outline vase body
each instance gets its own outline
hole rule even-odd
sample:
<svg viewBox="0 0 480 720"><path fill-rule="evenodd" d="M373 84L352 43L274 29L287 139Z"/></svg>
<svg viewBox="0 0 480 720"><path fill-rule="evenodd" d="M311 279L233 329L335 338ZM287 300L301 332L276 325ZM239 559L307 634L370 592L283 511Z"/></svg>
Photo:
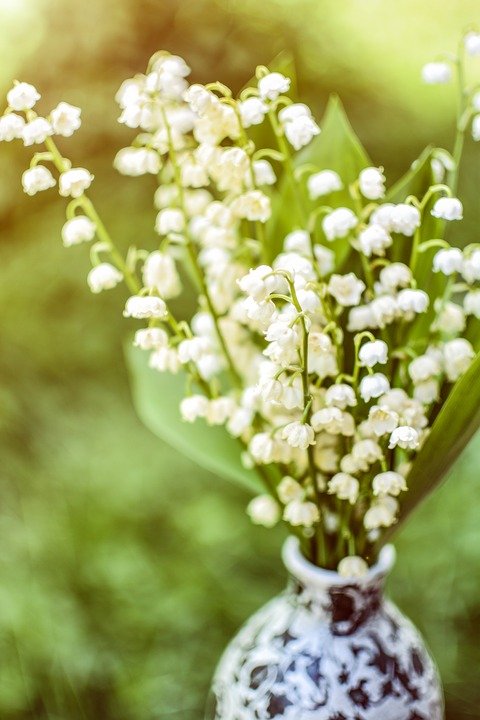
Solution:
<svg viewBox="0 0 480 720"><path fill-rule="evenodd" d="M381 551L378 564L362 579L348 580L334 572L318 569L303 558L296 538L288 538L282 555L291 577L286 590L255 614L243 627L224 652L216 671L212 687L213 705L206 717L215 720L444 720L443 695L437 669L420 635L409 620L383 595L384 580L395 560L394 547L388 546Z"/></svg>

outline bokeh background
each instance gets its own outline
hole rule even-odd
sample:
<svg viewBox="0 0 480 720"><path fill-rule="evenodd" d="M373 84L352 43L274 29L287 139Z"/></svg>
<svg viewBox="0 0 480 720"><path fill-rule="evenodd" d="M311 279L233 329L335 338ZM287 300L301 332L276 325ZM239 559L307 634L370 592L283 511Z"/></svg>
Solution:
<svg viewBox="0 0 480 720"><path fill-rule="evenodd" d="M221 650L241 622L285 583L278 552L283 533L252 528L244 514L247 493L203 471L150 435L133 413L122 353L122 339L128 326L121 316L122 290L92 298L85 285L89 257L84 247L64 250L59 239L64 204L53 192L26 199L20 189L20 176L31 155L23 147L3 144L0 151L0 713L1 720L201 720L211 673ZM0 0L0 87L3 97L14 77L39 86L45 113L62 99L84 107L84 125L76 137L61 144L66 153L97 175L92 195L120 246L153 237L152 182L115 176L110 164L117 149L128 143L132 133L118 124L113 96L122 79L144 69L149 56L160 47L185 56L199 82L219 79L239 90L258 63L266 63L284 47L292 51L298 63L301 94L320 116L330 92L337 91L374 162L385 166L388 179L393 182L429 141L452 147L454 89L421 86L420 66L444 50L452 50L463 27L480 19L479 0L262 0L10 0ZM442 489L420 509L396 539L400 557L389 592L424 632L444 675L449 720L480 718L480 599L479 472L480 442L474 441ZM466 206L465 240L478 242L480 153L470 142L460 190ZM480 59L471 71L480 79Z"/></svg>

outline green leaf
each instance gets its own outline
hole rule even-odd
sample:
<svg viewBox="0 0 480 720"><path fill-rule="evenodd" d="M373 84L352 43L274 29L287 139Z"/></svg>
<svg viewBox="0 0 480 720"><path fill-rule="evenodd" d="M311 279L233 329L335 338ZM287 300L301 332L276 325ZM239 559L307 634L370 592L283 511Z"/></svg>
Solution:
<svg viewBox="0 0 480 720"><path fill-rule="evenodd" d="M158 372L148 367L148 354L141 350L133 347L131 341L125 345L125 354L130 378L133 401L137 414L146 427L168 444L206 469L217 475L240 483L256 491L264 489L256 473L243 467L240 458L242 448L240 443L229 436L223 427L208 427L203 420L197 420L194 424L182 421L179 411L179 404L185 393L186 375L182 372L176 375Z"/></svg>
<svg viewBox="0 0 480 720"><path fill-rule="evenodd" d="M349 121L341 101L337 95L331 95L329 99L325 113L320 125L322 132L306 147L297 156L296 165L310 162L318 165L319 169L330 169L336 171L341 177L345 186L344 190L331 195L333 206L346 206L353 207L353 202L348 191L348 185L357 179L361 170L371 165L371 161L353 129Z"/></svg>
<svg viewBox="0 0 480 720"><path fill-rule="evenodd" d="M480 321L473 315L468 318L466 330L462 334L464 338L468 340L472 345L476 352L480 351Z"/></svg>
<svg viewBox="0 0 480 720"><path fill-rule="evenodd" d="M478 353L467 372L454 385L445 403L437 415L427 439L415 459L407 480L409 490L405 495L401 504L401 521L403 522L413 509L432 491L437 487L448 472L480 425L480 353Z"/></svg>
<svg viewBox="0 0 480 720"><path fill-rule="evenodd" d="M334 208L339 207L355 207L347 187L357 179L361 170L371 165L371 161L353 130L338 95L331 95L324 116L320 124L321 133L293 159L296 167L306 164L314 164L319 170L328 169L335 171L341 176L345 189L331 194L326 200L327 204ZM292 217L295 211L295 201L292 188L288 178L284 177L278 194L273 200L273 221L269 224L274 253L278 252L284 237L292 228ZM331 248L335 251L338 265L342 263L350 251L348 240L339 240L331 244ZM313 205L308 200L309 211L320 203Z"/></svg>
<svg viewBox="0 0 480 720"><path fill-rule="evenodd" d="M419 255L415 272L415 277L418 287L427 289L430 299L430 306L426 313L419 316L409 329L408 339L413 340L424 336L428 331L435 315L434 305L435 299L443 293L446 285L446 277L441 273L433 273L432 268L433 258L439 248L432 248ZM411 194L421 200L435 182L431 164L432 157L436 149L429 145L405 174L390 189L386 197L385 202L403 203ZM420 243L435 238L442 238L445 231L445 223L432 216L430 212L437 197L433 197L424 209L422 224L420 232ZM404 262L409 265L411 250L413 239L402 236L396 236L391 254L392 261Z"/></svg>
<svg viewBox="0 0 480 720"><path fill-rule="evenodd" d="M433 182L433 176L431 166L431 161L434 147L427 146L405 174L390 188L386 195L385 202L390 202L397 203L404 202L409 195L413 195L421 199L430 186Z"/></svg>
<svg viewBox="0 0 480 720"><path fill-rule="evenodd" d="M431 163L433 148L427 147L404 175L391 187L386 196L385 202L404 203L407 198L412 195L421 200L434 182ZM413 239L397 235L391 253L391 260L409 264L411 250ZM434 233L441 231L437 220L429 214L429 208L426 208L421 229L421 241L441 236ZM429 264L425 262L425 256L428 252L419 258L418 269ZM438 248L433 250L433 254L437 252ZM429 266L431 272L431 262Z"/></svg>

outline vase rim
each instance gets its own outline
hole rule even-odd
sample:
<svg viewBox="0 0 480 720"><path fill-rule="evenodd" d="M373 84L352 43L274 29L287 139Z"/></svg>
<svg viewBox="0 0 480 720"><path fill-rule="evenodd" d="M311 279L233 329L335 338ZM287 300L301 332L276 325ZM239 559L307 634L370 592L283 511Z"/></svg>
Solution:
<svg viewBox="0 0 480 720"><path fill-rule="evenodd" d="M367 585L379 578L386 576L394 566L396 558L396 550L392 544L387 544L381 548L376 564L369 568L368 572L361 577L343 577L336 571L318 567L305 558L302 552L299 539L294 536L290 536L285 540L282 550L282 559L287 570L297 579L310 586L324 587L328 585Z"/></svg>

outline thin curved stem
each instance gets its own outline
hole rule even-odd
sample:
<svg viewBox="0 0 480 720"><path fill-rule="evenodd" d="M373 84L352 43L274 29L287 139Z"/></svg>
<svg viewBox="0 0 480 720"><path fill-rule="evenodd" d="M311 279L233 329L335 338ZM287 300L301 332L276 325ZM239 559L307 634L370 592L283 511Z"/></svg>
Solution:
<svg viewBox="0 0 480 720"><path fill-rule="evenodd" d="M459 168L463 152L465 139L465 129L464 115L467 108L468 100L468 94L465 87L465 71L464 62L465 58L464 39L462 36L458 50L458 55L456 59L458 88L457 105L456 131L453 151L452 154L454 162L454 167L450 174L449 180L449 184L454 194L456 194L458 188L459 174Z"/></svg>
<svg viewBox="0 0 480 720"><path fill-rule="evenodd" d="M284 168L297 204L299 219L303 228L307 228L308 219L308 215L303 203L301 195L299 192L299 184L295 177L294 169L290 151L283 132L273 110L269 110L268 116L278 144L280 152L283 156L283 160Z"/></svg>
<svg viewBox="0 0 480 720"><path fill-rule="evenodd" d="M137 294L141 288L141 286L134 273L132 273L122 255L116 247L114 242L99 215L93 203L87 195L84 194L75 200L76 207L81 208L89 218L95 224L97 234L100 240L106 246L113 262L122 273L129 289L133 294ZM60 173L66 172L69 168L69 165L61 154L52 138L48 137L45 141L45 145L50 153L52 162Z"/></svg>
<svg viewBox="0 0 480 720"><path fill-rule="evenodd" d="M224 337L220 327L220 317L216 310L207 285L200 265L198 261L196 249L188 233L186 233L186 246L189 258L193 268L196 279L207 304L208 309L213 319L216 333L218 340L227 363L229 372L234 386L241 387L241 378L236 368ZM166 128L169 145L169 156L175 176L176 183L179 190L180 207L185 215L184 191L181 179L181 174L172 138L171 129L164 111L162 111L163 120Z"/></svg>
<svg viewBox="0 0 480 720"><path fill-rule="evenodd" d="M302 351L302 373L301 371L304 407L302 422L306 423L310 423L312 412L312 397L310 393L310 389L308 355L309 352L308 345L309 334L305 317L298 299L293 282L289 282L293 305L301 315L301 323L303 332ZM309 445L307 449L308 465L316 501L321 521L322 519L322 500L317 481L317 472L315 462L313 445ZM319 565L325 567L327 562L326 551L326 544L323 530L320 526L316 533L316 552Z"/></svg>

